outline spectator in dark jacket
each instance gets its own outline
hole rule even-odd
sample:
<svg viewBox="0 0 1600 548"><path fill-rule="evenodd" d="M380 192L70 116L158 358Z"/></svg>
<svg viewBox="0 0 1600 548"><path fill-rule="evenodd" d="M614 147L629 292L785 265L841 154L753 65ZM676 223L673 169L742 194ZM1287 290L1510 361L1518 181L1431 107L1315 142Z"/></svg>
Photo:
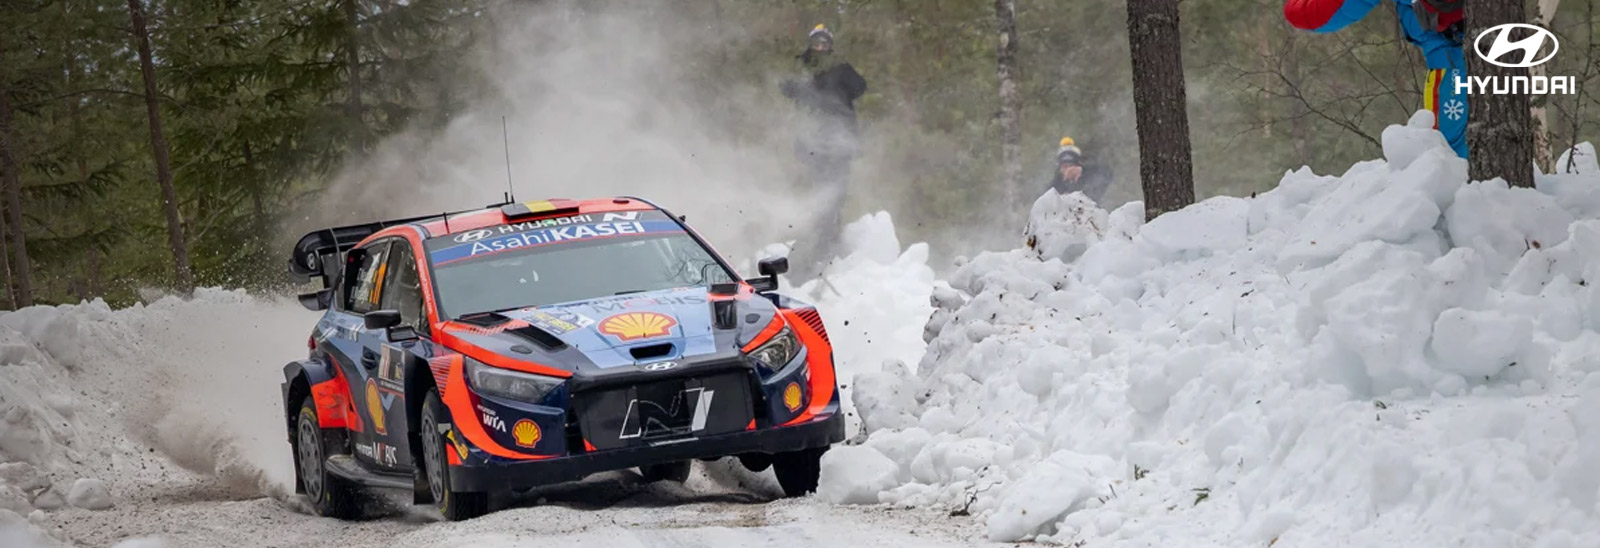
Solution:
<svg viewBox="0 0 1600 548"><path fill-rule="evenodd" d="M1052 178L1050 188L1063 195L1075 192L1081 192L1099 206L1105 193L1113 181L1112 171L1109 167L1091 161L1085 157L1072 138L1064 137L1060 142L1057 157L1057 168Z"/></svg>
<svg viewBox="0 0 1600 548"><path fill-rule="evenodd" d="M834 57L834 35L823 25L819 24L809 33L807 50L797 56L803 74L801 78L783 82L780 87L783 94L794 101L802 113L802 125L796 138L796 154L806 169L814 189L826 195L829 204L818 228L818 258L825 261L842 228L840 217L849 184L851 163L859 150L859 136L854 102L867 91L867 82L850 64Z"/></svg>

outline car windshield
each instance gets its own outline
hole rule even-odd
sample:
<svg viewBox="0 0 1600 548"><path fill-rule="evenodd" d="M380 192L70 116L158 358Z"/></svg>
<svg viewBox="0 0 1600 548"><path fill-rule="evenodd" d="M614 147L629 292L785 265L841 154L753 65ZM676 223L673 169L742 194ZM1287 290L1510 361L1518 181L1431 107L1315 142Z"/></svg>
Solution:
<svg viewBox="0 0 1600 548"><path fill-rule="evenodd" d="M480 313L576 301L629 293L701 286L735 280L730 272L676 223L658 212L627 212L623 214L583 215L469 231L428 241L440 317L451 318Z"/></svg>

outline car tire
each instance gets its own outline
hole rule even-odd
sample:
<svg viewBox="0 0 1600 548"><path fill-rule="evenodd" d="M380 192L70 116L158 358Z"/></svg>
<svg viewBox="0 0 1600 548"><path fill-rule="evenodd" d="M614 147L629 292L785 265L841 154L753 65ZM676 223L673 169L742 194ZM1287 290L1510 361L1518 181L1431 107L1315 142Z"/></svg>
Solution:
<svg viewBox="0 0 1600 548"><path fill-rule="evenodd" d="M826 447L774 454L772 458L772 469L786 497L800 497L815 491L819 482L821 457L827 451Z"/></svg>
<svg viewBox="0 0 1600 548"><path fill-rule="evenodd" d="M418 436L422 441L422 448L424 472L434 505L448 521L459 521L480 517L488 512L488 493L456 491L451 487L448 468L447 441L439 426L451 424L448 414L435 389L430 388L424 399Z"/></svg>
<svg viewBox="0 0 1600 548"><path fill-rule="evenodd" d="M360 513L359 493L354 485L328 471L326 461L330 444L320 426L314 401L307 396L302 402L297 422L295 452L296 470L307 497L317 515L346 520L358 518Z"/></svg>
<svg viewBox="0 0 1600 548"><path fill-rule="evenodd" d="M662 481L670 481L681 483L687 480L691 470L691 461L682 461L641 466L640 470L643 483L652 483Z"/></svg>

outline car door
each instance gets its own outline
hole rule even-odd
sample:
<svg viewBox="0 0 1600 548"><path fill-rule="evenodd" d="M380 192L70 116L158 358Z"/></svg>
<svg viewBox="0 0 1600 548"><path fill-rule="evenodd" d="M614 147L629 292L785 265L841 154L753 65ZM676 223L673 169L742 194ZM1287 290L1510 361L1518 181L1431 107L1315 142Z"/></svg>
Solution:
<svg viewBox="0 0 1600 548"><path fill-rule="evenodd" d="M344 280L341 305L343 313L336 319L336 328L343 336L334 345L342 359L336 360L350 386L350 397L359 419L359 425L352 425L351 439L357 459L379 468L399 468L400 451L394 445L396 420L400 421L399 438L404 436L404 408L396 405L404 386L391 382L380 382L379 374L386 334L380 330L370 330L365 327L365 314L381 309L381 301L387 280L392 247L396 247L396 239L389 238L356 248L349 268L354 268Z"/></svg>
<svg viewBox="0 0 1600 548"><path fill-rule="evenodd" d="M408 471L413 464L407 442L408 423L404 387L406 370L417 370L406 367L413 361L423 361L428 327L416 255L410 241L396 239L389 249L383 280L379 288L378 310L393 310L400 313L401 323L390 331L399 335L408 332L415 336L403 336L392 342L385 331L373 331L369 337L371 354L376 357L376 367L369 370L373 377L385 421L384 429L372 438L374 461L381 467Z"/></svg>

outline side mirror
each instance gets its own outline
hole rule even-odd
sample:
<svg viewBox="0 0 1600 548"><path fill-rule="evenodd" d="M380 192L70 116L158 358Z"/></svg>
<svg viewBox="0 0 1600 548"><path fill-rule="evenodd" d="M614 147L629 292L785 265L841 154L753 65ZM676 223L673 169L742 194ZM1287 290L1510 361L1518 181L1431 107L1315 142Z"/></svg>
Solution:
<svg viewBox="0 0 1600 548"><path fill-rule="evenodd" d="M787 257L774 257L758 261L758 272L763 277L746 280L758 292L767 292L777 290L779 286L777 275L788 272L789 266Z"/></svg>
<svg viewBox="0 0 1600 548"><path fill-rule="evenodd" d="M364 315L364 324L367 329L372 330L384 330L399 325L402 320L400 314L397 310L378 310L369 312Z"/></svg>
<svg viewBox="0 0 1600 548"><path fill-rule="evenodd" d="M758 272L763 276L774 277L789 272L789 263L787 257L773 257L759 261L758 266Z"/></svg>
<svg viewBox="0 0 1600 548"><path fill-rule="evenodd" d="M312 311L320 311L328 309L331 304L333 293L333 288L327 288L311 293L298 295L297 299L302 306Z"/></svg>

